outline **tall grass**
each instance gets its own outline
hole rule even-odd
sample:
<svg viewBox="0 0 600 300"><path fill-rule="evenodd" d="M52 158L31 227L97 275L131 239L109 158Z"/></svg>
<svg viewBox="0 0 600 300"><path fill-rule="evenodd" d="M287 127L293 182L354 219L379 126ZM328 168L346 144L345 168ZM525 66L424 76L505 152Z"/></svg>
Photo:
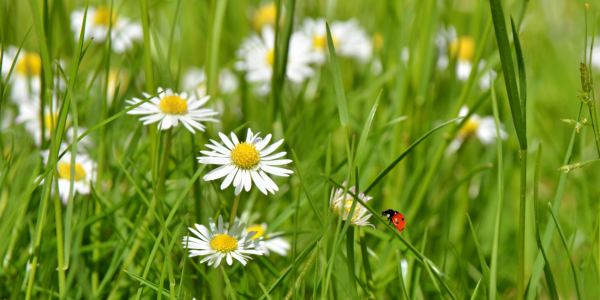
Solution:
<svg viewBox="0 0 600 300"><path fill-rule="evenodd" d="M580 2L550 3L535 1L274 1L275 37L269 92L261 94L239 68L238 50L244 39L260 30L253 27L252 16L266 1L231 1L5 0L0 3L1 79L0 86L0 229L0 299L536 299L600 298L598 174L600 147L594 80L598 70L594 51L598 4ZM294 170L290 177L272 177L280 190L265 196L255 187L236 196L232 187L222 190L220 181L203 181L203 176L215 168L197 162L209 140L220 141L219 133L235 132L241 139L248 129L285 140L281 148L293 162L282 167ZM287 254L253 255L247 264L222 262L216 269L201 261L182 240L195 235L188 229L221 215L231 229L237 219L250 220L247 225L268 224L263 238L277 234L291 246ZM204 122L207 128L192 134L182 126L157 131L156 123L146 126L127 113L149 102L162 88L182 92L189 67L205 67L207 106L218 111L219 122ZM57 114L41 123L42 141L38 146L24 124L15 119L21 109L14 97L16 75L24 68L7 56L32 53L40 54L40 93L35 98L43 121L46 113ZM123 17L141 25L140 39L124 52L114 51L115 39L100 43L70 29L69 18L75 9L85 9L85 17L103 4L108 9L109 35ZM304 18L326 18L324 64L310 63L314 74L301 83L293 82L288 73L293 55L293 35L304 28ZM334 32L334 22L353 18L366 30L373 45L372 56L364 61L347 57ZM471 70L457 75L461 62L454 52L465 49L439 46L452 25L461 37L472 37ZM74 162L86 152L97 164L95 182L89 184L89 194L81 194L73 185L79 175ZM464 132L477 117L486 117L495 134L488 144ZM65 171L56 165L68 153L73 153L69 170L70 189L65 205L56 190ZM407 223L402 233L380 214L389 208L401 212ZM350 216L363 208L372 226L358 226L337 216L346 210ZM221 89L223 69L232 70L240 86L229 94ZM339 188L350 199L340 211L331 211L330 194ZM124 76L112 89L114 69ZM78 138L69 141L66 128L72 128ZM466 116L458 116L463 104L471 109ZM132 106L124 101L137 97L144 100ZM448 67L439 67L439 59L446 55ZM358 196L361 191L374 198L367 202ZM539 204L552 200L548 210ZM39 154L47 149L47 161Z"/></svg>

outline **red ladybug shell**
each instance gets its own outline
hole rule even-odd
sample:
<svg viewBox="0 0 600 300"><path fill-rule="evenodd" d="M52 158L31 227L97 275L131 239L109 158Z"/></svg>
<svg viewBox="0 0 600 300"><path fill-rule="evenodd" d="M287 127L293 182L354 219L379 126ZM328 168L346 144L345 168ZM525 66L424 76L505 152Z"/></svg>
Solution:
<svg viewBox="0 0 600 300"><path fill-rule="evenodd" d="M405 220L403 215L399 213L398 213L393 216L392 220L397 229L401 232L402 232L405 226Z"/></svg>

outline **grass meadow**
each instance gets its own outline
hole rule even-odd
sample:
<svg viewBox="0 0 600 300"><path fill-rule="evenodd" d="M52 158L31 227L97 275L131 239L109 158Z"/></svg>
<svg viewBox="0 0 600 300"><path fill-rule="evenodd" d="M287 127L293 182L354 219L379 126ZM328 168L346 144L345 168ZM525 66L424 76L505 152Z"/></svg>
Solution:
<svg viewBox="0 0 600 300"><path fill-rule="evenodd" d="M0 0L1 69L0 112L0 299L600 299L600 185L600 129L595 95L600 47L594 44L600 2L520 0L359 1L233 0L205 1L177 0ZM381 213L390 208L398 213L392 223Z"/></svg>

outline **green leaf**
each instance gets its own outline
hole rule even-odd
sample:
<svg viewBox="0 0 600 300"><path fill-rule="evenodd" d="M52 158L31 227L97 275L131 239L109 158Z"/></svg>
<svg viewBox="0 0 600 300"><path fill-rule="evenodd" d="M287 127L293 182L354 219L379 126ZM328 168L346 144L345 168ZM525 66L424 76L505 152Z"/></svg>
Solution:
<svg viewBox="0 0 600 300"><path fill-rule="evenodd" d="M527 124L526 121L526 99L527 95L526 74L522 52L520 43L518 35L518 31L515 27L514 21L511 16L511 23L514 43L517 61L519 80L519 88L520 88L519 92L521 104L521 110L523 114L523 125L526 131Z"/></svg>
<svg viewBox="0 0 600 300"><path fill-rule="evenodd" d="M328 23L326 23L327 39L333 78L334 89L338 105L339 112L341 124L343 127L347 127L348 121L348 113L346 100L344 90L340 69L334 45L330 30Z"/></svg>
<svg viewBox="0 0 600 300"><path fill-rule="evenodd" d="M221 35L222 27L227 5L227 0L212 1L211 8L210 33L208 47L208 58L207 56L208 67L206 71L207 81L207 92L213 100L216 95L217 85L219 73L218 67L219 57L219 48L222 37Z"/></svg>
<svg viewBox="0 0 600 300"><path fill-rule="evenodd" d="M522 151L527 149L527 144L525 126L525 121L523 117L517 85L517 79L515 74L510 45L506 28L506 23L501 3L501 0L490 0L491 11L500 57L505 83L514 124Z"/></svg>
<svg viewBox="0 0 600 300"><path fill-rule="evenodd" d="M383 91L382 89L379 94L370 112L364 127L362 131L357 149L355 165L359 166L361 164L362 160L363 153L365 149L366 143L372 122L379 103L380 98Z"/></svg>

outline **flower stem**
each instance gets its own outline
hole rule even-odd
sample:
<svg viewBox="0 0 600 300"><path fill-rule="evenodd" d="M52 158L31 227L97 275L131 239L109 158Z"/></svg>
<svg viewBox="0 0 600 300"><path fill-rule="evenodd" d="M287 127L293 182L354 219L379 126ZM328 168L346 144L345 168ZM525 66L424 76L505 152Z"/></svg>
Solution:
<svg viewBox="0 0 600 300"><path fill-rule="evenodd" d="M57 195L55 195L55 211L56 233L56 238L58 265L58 269L59 293L61 298L64 298L66 294L66 275L64 261L64 245L63 232L62 209L62 203L60 197Z"/></svg>
<svg viewBox="0 0 600 300"><path fill-rule="evenodd" d="M521 171L520 194L519 224L518 235L518 283L517 281L518 299L523 299L525 286L524 260L525 252L525 221L526 199L526 184L527 162L527 150L521 150Z"/></svg>
<svg viewBox="0 0 600 300"><path fill-rule="evenodd" d="M235 221L235 219L237 212L238 205L239 203L240 196L239 193L236 197L235 195L234 202L232 208L232 210L230 215L229 228L227 229L231 229L232 226Z"/></svg>
<svg viewBox="0 0 600 300"><path fill-rule="evenodd" d="M167 170L170 150L172 138L172 128L171 128L167 130L167 134L164 151L160 168L160 171L158 181L158 189L161 194L164 194L164 188L165 178Z"/></svg>
<svg viewBox="0 0 600 300"><path fill-rule="evenodd" d="M350 294L357 296L356 276L355 274L354 251L354 226L349 226L347 230L346 240L346 244L347 256L346 258L348 271L348 276L351 288Z"/></svg>

